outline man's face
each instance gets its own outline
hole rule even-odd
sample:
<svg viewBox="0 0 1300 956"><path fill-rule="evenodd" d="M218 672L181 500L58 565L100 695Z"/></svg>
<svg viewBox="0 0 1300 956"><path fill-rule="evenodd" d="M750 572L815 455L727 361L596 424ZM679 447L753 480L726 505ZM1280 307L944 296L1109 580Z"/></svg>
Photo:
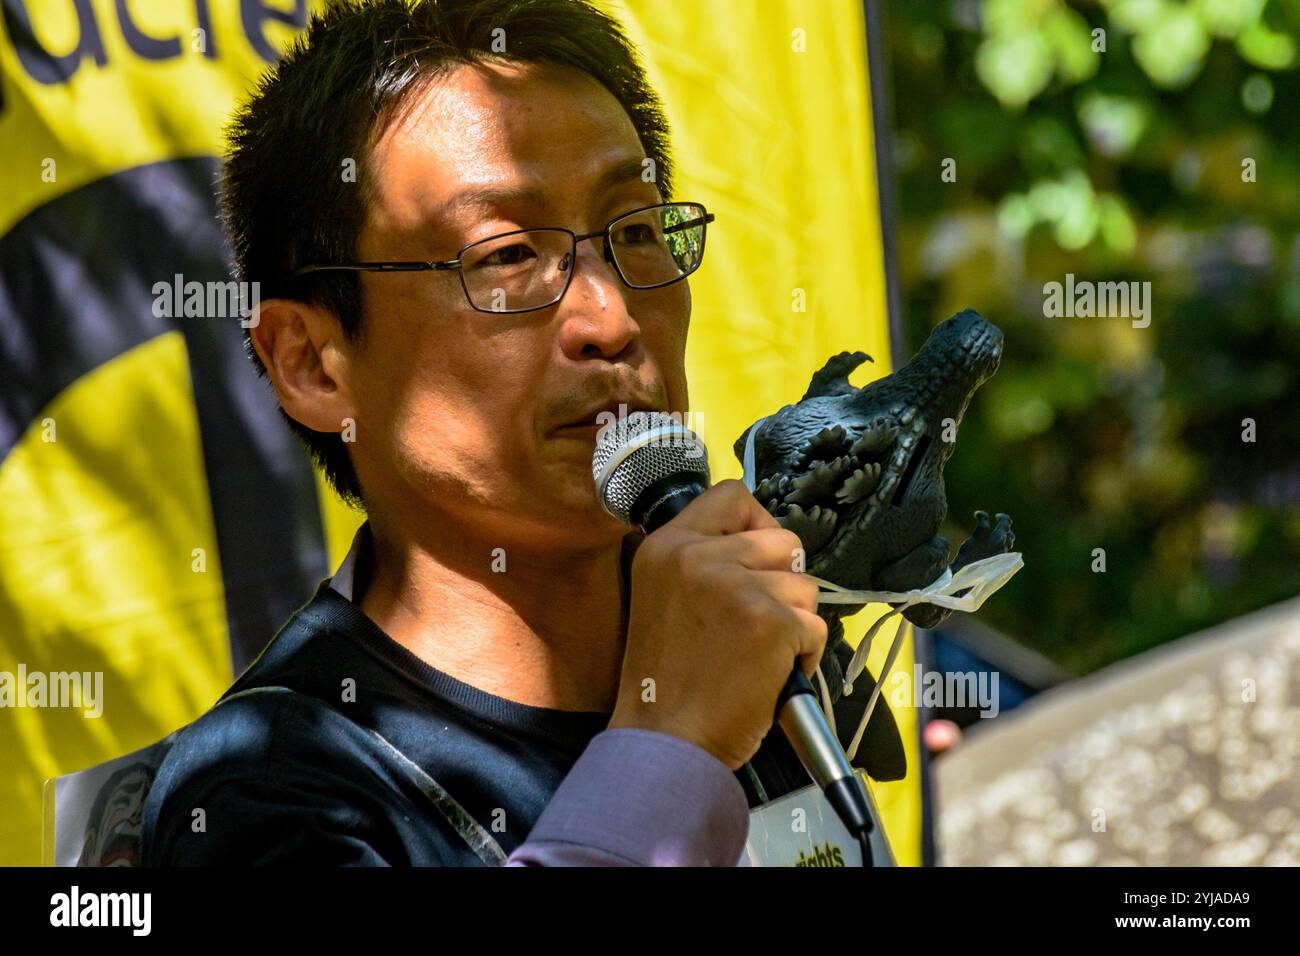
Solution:
<svg viewBox="0 0 1300 956"><path fill-rule="evenodd" d="M683 413L687 409L684 354L691 303L687 281L652 290L629 290L603 258L602 241L579 242L571 284L560 303L528 314L492 314L472 309L454 272L364 274L364 335L347 362L359 430L352 457L372 507L410 518L412 508L446 515L458 523L504 539L600 546L625 532L598 507L590 470L597 410L628 405ZM641 178L645 154L629 117L610 93L583 72L548 64L463 66L422 93L375 146L369 167L375 194L359 239L360 261L451 259L468 243L519 228L564 227L579 234L599 230L620 213L664 201L656 185ZM484 204L457 200L485 187L519 193ZM568 427L585 417L587 427Z"/></svg>

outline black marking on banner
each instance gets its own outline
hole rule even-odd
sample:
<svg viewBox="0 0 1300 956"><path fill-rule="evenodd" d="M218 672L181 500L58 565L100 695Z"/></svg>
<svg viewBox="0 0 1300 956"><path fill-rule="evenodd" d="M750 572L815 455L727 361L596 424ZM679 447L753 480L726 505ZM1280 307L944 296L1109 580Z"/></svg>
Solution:
<svg viewBox="0 0 1300 956"><path fill-rule="evenodd" d="M257 376L244 352L238 319L155 317L153 285L181 273L187 280L225 282L230 277L212 193L218 161L205 157L166 161L132 169L71 191L27 215L0 240L0 464L40 411L67 386L104 363L162 333L179 329L186 343L223 575L234 671L239 673L328 573L314 475L305 452L280 419L269 386Z"/></svg>

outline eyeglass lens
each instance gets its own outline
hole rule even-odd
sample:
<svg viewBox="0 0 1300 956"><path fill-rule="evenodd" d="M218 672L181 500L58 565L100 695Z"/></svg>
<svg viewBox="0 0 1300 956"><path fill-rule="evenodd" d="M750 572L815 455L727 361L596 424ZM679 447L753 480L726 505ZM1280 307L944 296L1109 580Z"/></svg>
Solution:
<svg viewBox="0 0 1300 956"><path fill-rule="evenodd" d="M519 311L544 307L558 300L565 290L573 263L573 241L571 233L557 229L538 229L485 240L466 249L461 256L461 271L470 300L476 308L488 311ZM634 212L615 221L609 228L611 254L626 283L643 288L669 283L692 273L700 264L704 247L705 213L701 206L690 204L672 204Z"/></svg>

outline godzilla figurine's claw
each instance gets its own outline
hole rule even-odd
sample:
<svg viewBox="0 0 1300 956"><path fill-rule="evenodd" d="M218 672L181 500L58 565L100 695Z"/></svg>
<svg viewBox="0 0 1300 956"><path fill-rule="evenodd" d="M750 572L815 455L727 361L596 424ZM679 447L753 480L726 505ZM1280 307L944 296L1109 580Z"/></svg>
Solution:
<svg viewBox="0 0 1300 956"><path fill-rule="evenodd" d="M978 560L1009 552L1014 549L1015 537L1009 515L1002 513L996 514L996 525L991 525L988 513L982 510L975 512L976 526L970 537L962 544L951 567L953 573Z"/></svg>
<svg viewBox="0 0 1300 956"><path fill-rule="evenodd" d="M806 512L797 504L790 504L786 513L778 518L778 522L786 529L794 532L799 538L806 553L813 553L820 549L834 534L837 515L831 508L823 509L819 506L814 505Z"/></svg>
<svg viewBox="0 0 1300 956"><path fill-rule="evenodd" d="M861 351L851 352L846 351L838 354L829 359L821 369L813 375L809 387L801 401L814 397L852 394L856 391L848 382L848 375L865 362L875 361L866 353Z"/></svg>
<svg viewBox="0 0 1300 956"><path fill-rule="evenodd" d="M898 426L891 423L881 415L873 420L850 447L850 454L860 460L865 460L866 457L880 455L893 443L898 434Z"/></svg>
<svg viewBox="0 0 1300 956"><path fill-rule="evenodd" d="M975 512L976 526L972 534L962 545L949 569L954 574L966 566L979 560L1008 552L1014 549L1015 536L1011 529L1011 518L1003 512L996 515L996 525L991 525L988 513L983 511ZM922 605L905 610L904 616L916 626L931 629L938 626L950 615L950 611L931 605ZM964 589L957 594L965 593L969 589Z"/></svg>

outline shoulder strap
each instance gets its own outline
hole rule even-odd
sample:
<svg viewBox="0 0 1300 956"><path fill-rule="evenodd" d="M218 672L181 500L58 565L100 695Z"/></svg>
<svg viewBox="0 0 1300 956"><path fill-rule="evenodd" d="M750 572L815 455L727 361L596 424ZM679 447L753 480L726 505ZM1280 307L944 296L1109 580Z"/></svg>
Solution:
<svg viewBox="0 0 1300 956"><path fill-rule="evenodd" d="M389 753L411 781L429 800L478 857L487 865L504 865L508 857L495 840L437 781L378 732L369 728L364 729ZM219 706L229 701L262 693L282 693L309 696L282 686L268 685L250 688L225 697L213 706ZM319 700L312 695L311 700Z"/></svg>

